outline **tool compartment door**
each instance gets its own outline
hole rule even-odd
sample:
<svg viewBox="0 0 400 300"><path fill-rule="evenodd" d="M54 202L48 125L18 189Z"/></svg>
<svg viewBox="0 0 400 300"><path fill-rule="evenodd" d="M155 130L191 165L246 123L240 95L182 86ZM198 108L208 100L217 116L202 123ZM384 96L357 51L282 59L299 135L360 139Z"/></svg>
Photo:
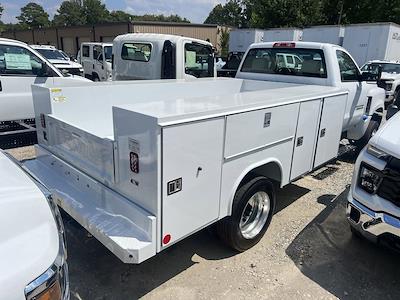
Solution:
<svg viewBox="0 0 400 300"><path fill-rule="evenodd" d="M314 168L316 168L336 157L338 153L340 139L342 131L344 114L345 110L347 95L340 95L338 96L331 97L323 99L323 105L318 135L317 149L316 150L314 164Z"/></svg>
<svg viewBox="0 0 400 300"><path fill-rule="evenodd" d="M163 128L162 133L162 205L162 247L165 247L201 228L218 218L219 212L220 184L222 160L224 125L224 118L189 123ZM170 241L167 240L166 236L170 236Z"/></svg>
<svg viewBox="0 0 400 300"><path fill-rule="evenodd" d="M292 164L290 179L290 181L312 170L316 143L317 139L318 125L319 125L322 100L318 98L318 100L303 102L300 104L300 108L295 139Z"/></svg>

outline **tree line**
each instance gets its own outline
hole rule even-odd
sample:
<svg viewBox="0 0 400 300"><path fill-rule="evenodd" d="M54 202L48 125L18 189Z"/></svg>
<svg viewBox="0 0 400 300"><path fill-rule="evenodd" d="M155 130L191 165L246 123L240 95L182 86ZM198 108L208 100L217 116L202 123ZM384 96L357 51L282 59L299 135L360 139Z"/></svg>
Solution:
<svg viewBox="0 0 400 300"><path fill-rule="evenodd" d="M213 8L204 23L211 24L227 25L235 27L252 28L302 27L317 25L325 25L378 22L391 22L400 23L400 0L364 0L360 1L350 0L229 0L225 5L219 4Z"/></svg>
<svg viewBox="0 0 400 300"><path fill-rule="evenodd" d="M17 16L18 24L6 24L2 23L2 30L17 29L23 29L40 28L53 26L95 25L99 23L137 21L150 21L177 22L191 23L188 19L180 17L179 15L169 15L169 16L149 14L141 15L133 15L120 10L109 11L103 3L99 0L64 0L51 21L49 15L41 5L35 2L31 2L21 8L21 14ZM0 17L4 10L0 3Z"/></svg>

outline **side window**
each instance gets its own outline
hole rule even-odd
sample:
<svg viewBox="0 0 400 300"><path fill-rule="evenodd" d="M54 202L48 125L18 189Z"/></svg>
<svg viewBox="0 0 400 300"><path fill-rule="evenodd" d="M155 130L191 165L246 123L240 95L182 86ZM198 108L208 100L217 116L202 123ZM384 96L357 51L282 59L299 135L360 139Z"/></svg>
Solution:
<svg viewBox="0 0 400 300"><path fill-rule="evenodd" d="M93 48L93 59L100 60L102 60L102 46L98 45L94 45Z"/></svg>
<svg viewBox="0 0 400 300"><path fill-rule="evenodd" d="M44 61L43 61L30 51L25 48L17 46L4 45L0 45L0 75L16 75L46 77L50 76L54 76L54 74L49 74Z"/></svg>
<svg viewBox="0 0 400 300"><path fill-rule="evenodd" d="M87 57L91 56L89 54L89 46L84 45L82 48L82 55L83 57Z"/></svg>
<svg viewBox="0 0 400 300"><path fill-rule="evenodd" d="M193 43L185 43L185 73L193 76L198 78L209 77L214 77L214 59L213 52L212 48L206 45L199 44Z"/></svg>
<svg viewBox="0 0 400 300"><path fill-rule="evenodd" d="M152 45L151 44L143 43L124 43L122 47L121 54L121 58L125 60L129 60L147 62L150 60L151 55Z"/></svg>
<svg viewBox="0 0 400 300"><path fill-rule="evenodd" d="M338 50L337 49L336 53L339 65L340 72L342 81L357 81L359 78L359 73L358 69L356 65L349 55L342 51Z"/></svg>
<svg viewBox="0 0 400 300"><path fill-rule="evenodd" d="M288 56L286 57L287 59L287 63L292 64L294 63L293 58L292 56Z"/></svg>

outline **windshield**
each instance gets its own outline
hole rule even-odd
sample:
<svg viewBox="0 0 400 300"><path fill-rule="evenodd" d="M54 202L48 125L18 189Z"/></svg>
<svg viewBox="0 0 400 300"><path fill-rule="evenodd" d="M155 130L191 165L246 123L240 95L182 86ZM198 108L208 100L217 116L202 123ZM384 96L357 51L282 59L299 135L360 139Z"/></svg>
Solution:
<svg viewBox="0 0 400 300"><path fill-rule="evenodd" d="M241 72L290 75L297 76L327 78L327 75L323 50L317 49L285 48L275 47L277 48L256 48L249 50L242 67Z"/></svg>
<svg viewBox="0 0 400 300"><path fill-rule="evenodd" d="M111 62L112 58L112 46L105 46L104 49L105 59L107 62Z"/></svg>
<svg viewBox="0 0 400 300"><path fill-rule="evenodd" d="M400 74L400 64L392 63L371 63L363 66L361 70L364 71L374 74L378 74L378 70L379 66L382 66L382 72L398 74Z"/></svg>
<svg viewBox="0 0 400 300"><path fill-rule="evenodd" d="M68 60L59 50L55 49L35 49L46 58L49 59L66 60Z"/></svg>

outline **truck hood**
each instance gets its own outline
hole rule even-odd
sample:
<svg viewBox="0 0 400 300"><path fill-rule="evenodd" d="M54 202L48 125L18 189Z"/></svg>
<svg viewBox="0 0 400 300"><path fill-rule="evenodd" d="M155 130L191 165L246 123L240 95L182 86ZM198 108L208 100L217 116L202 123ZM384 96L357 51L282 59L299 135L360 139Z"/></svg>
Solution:
<svg viewBox="0 0 400 300"><path fill-rule="evenodd" d="M52 212L46 198L39 188L23 170L6 156L4 152L0 151L0 217L2 228L0 232L0 287L0 299L25 299L24 290L27 284L34 280L49 268L56 258L59 246L59 240L57 228Z"/></svg>
<svg viewBox="0 0 400 300"><path fill-rule="evenodd" d="M400 113L396 113L390 120L385 123L371 139L369 143L373 146L379 149L384 151L388 154L400 159L400 137L399 133L400 123Z"/></svg>
<svg viewBox="0 0 400 300"><path fill-rule="evenodd" d="M49 60L52 64L58 68L83 68L82 65L73 61L64 60L50 59Z"/></svg>
<svg viewBox="0 0 400 300"><path fill-rule="evenodd" d="M381 79L386 80L395 80L400 79L400 74L390 73L382 72Z"/></svg>

